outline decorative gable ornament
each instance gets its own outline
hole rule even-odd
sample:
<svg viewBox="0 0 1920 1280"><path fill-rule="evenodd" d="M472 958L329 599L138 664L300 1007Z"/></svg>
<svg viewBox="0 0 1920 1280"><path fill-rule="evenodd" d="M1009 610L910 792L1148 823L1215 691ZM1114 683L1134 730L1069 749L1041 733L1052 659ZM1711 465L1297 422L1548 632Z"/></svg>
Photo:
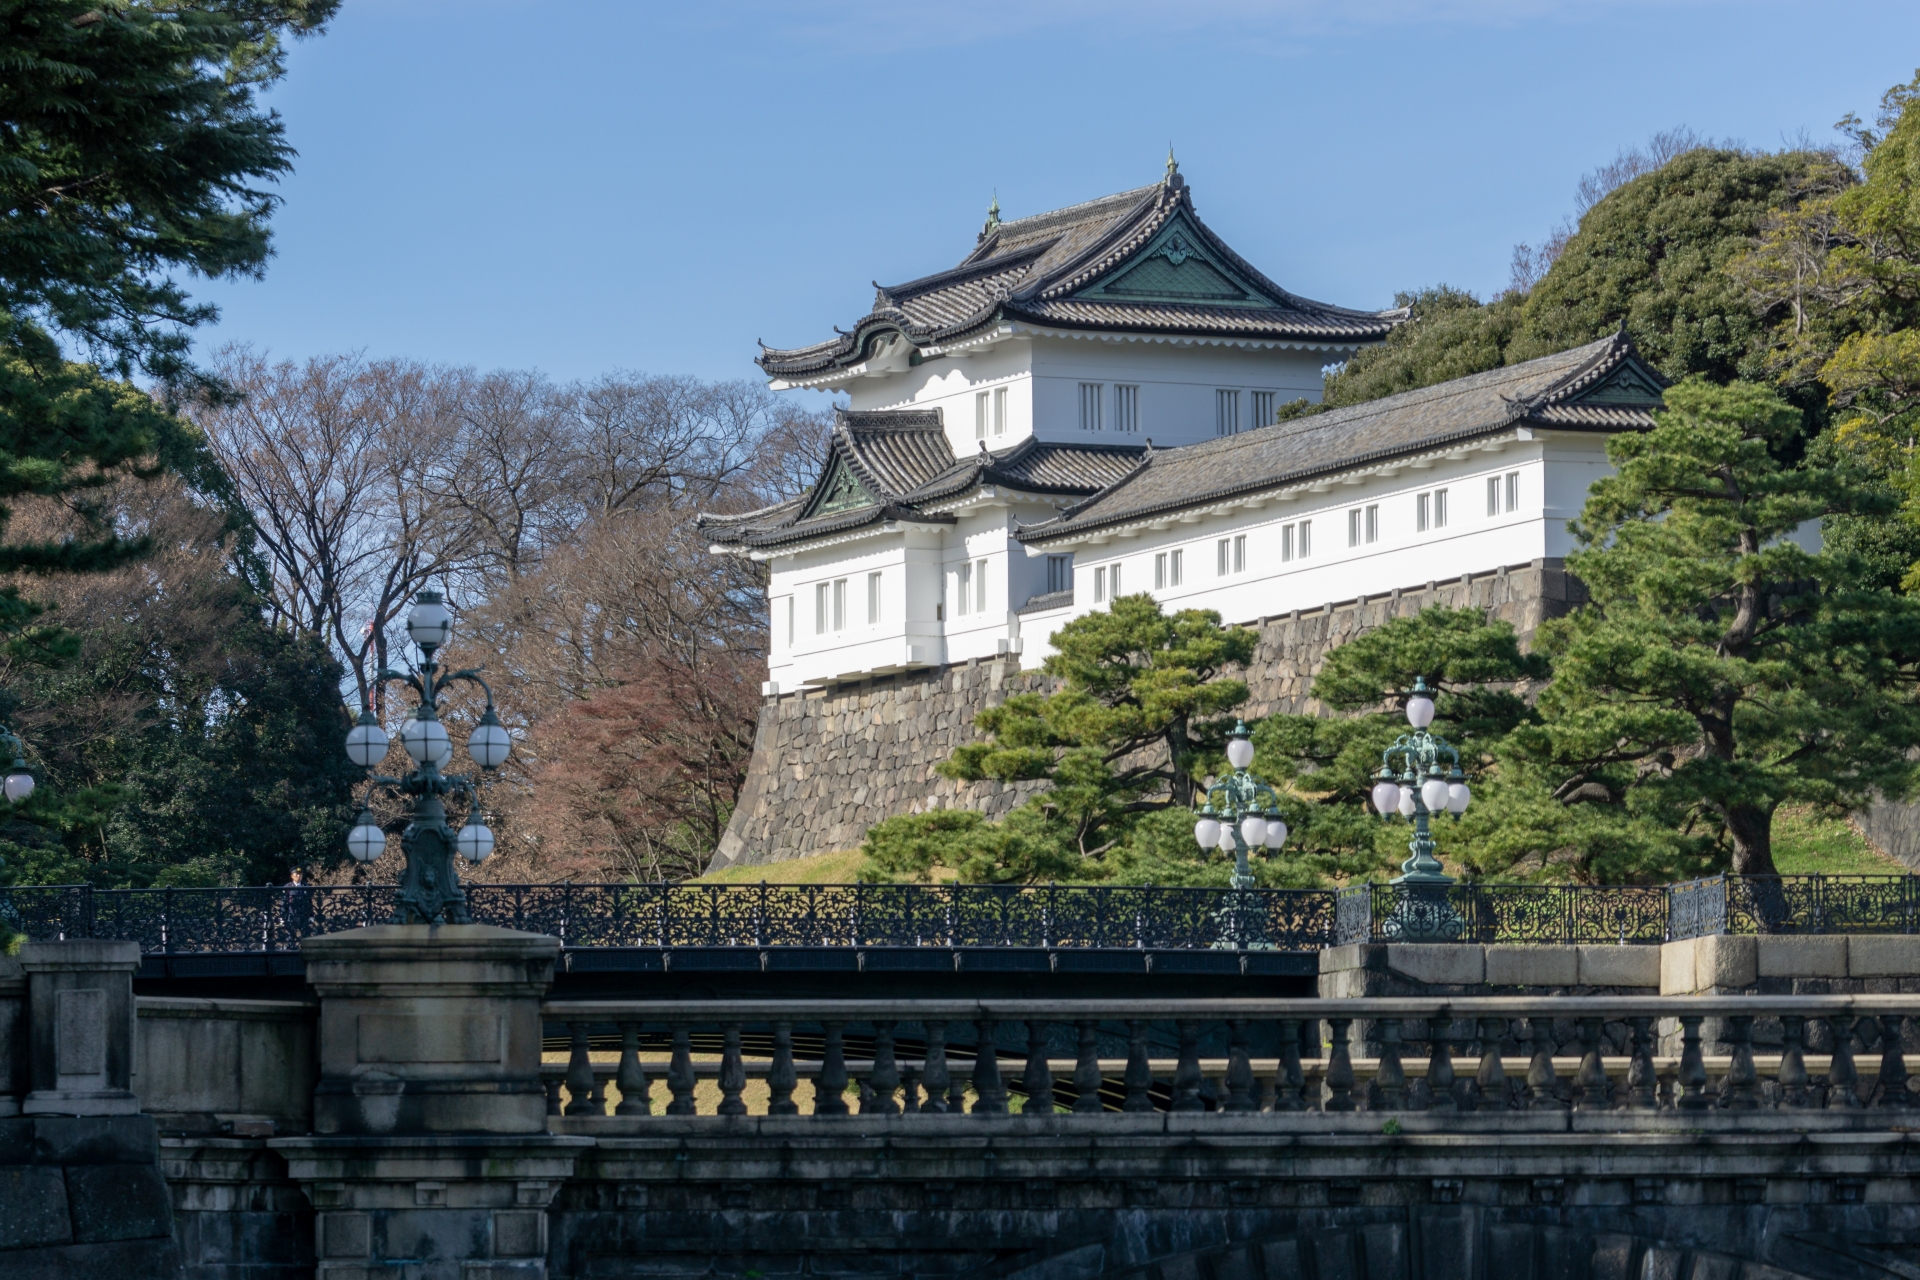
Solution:
<svg viewBox="0 0 1920 1280"><path fill-rule="evenodd" d="M1191 307L1196 305L1270 309L1278 305L1222 256L1209 251L1203 239L1182 215L1173 217L1141 252L1130 256L1118 269L1071 295L1074 299L1120 301L1137 304L1166 304Z"/></svg>
<svg viewBox="0 0 1920 1280"><path fill-rule="evenodd" d="M827 477L822 481L820 500L813 512L817 515L829 515L873 505L878 501L843 462L837 458Z"/></svg>

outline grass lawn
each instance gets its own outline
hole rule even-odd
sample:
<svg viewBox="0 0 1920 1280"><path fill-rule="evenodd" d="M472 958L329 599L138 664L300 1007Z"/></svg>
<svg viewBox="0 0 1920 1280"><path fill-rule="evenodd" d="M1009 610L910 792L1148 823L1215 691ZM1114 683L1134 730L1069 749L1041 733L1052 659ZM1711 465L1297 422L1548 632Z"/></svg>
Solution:
<svg viewBox="0 0 1920 1280"><path fill-rule="evenodd" d="M1819 818L1806 809L1782 809L1776 813L1773 828L1773 855L1778 870L1785 875L1817 873L1836 874L1909 875L1910 869L1874 849L1851 823L1843 819Z"/></svg>
<svg viewBox="0 0 1920 1280"><path fill-rule="evenodd" d="M710 883L755 884L761 882L787 884L842 884L856 882L863 855L858 848L757 865L731 867L699 877L697 882Z"/></svg>

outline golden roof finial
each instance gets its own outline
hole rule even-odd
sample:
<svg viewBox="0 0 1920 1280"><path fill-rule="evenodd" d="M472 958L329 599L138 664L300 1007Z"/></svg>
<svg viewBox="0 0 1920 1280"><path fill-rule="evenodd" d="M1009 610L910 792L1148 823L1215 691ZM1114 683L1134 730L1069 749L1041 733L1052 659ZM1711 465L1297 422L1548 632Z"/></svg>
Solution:
<svg viewBox="0 0 1920 1280"><path fill-rule="evenodd" d="M1173 145L1170 140L1166 168L1166 178L1170 180L1178 171L1178 163L1175 157Z"/></svg>

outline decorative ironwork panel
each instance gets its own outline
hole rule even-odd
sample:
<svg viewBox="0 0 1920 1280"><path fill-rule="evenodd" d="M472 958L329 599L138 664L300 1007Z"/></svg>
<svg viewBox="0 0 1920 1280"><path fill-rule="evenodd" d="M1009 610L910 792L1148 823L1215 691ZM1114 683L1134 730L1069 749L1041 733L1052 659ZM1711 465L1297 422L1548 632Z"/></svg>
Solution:
<svg viewBox="0 0 1920 1280"><path fill-rule="evenodd" d="M1725 876L1725 931L1735 933L1914 933L1920 927L1920 881L1911 876L1815 875L1774 877Z"/></svg>
<svg viewBox="0 0 1920 1280"><path fill-rule="evenodd" d="M91 937L91 889L84 886L0 886L0 933L22 933L32 938L53 940Z"/></svg>
<svg viewBox="0 0 1920 1280"><path fill-rule="evenodd" d="M1726 880L1725 876L1713 876L1668 886L1668 940L1673 941L1723 934L1727 931L1727 903Z"/></svg>
<svg viewBox="0 0 1920 1280"><path fill-rule="evenodd" d="M1373 885L1362 884L1338 890L1336 910L1335 937L1338 945L1369 942L1374 937L1374 915L1372 903Z"/></svg>
<svg viewBox="0 0 1920 1280"><path fill-rule="evenodd" d="M1666 940L1669 910L1665 886L1608 886L1456 883L1372 885L1365 900L1372 927L1365 933L1360 895L1342 896L1339 935L1343 941L1371 937L1378 940L1496 944L1611 944L1658 943Z"/></svg>

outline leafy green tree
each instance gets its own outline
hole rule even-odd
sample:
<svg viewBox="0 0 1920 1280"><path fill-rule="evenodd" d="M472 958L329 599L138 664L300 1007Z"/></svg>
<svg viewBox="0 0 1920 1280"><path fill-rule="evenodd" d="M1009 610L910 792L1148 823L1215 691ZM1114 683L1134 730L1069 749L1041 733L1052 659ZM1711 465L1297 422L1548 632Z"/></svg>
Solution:
<svg viewBox="0 0 1920 1280"><path fill-rule="evenodd" d="M1098 878L1107 871L1101 862L1126 839L1143 814L1191 806L1196 770L1220 758L1231 711L1248 697L1245 683L1222 673L1251 659L1256 635L1247 629L1223 627L1215 611L1184 610L1168 616L1149 594L1117 597L1109 609L1074 618L1056 633L1041 671L1061 683L1055 693L1019 693L976 717L987 740L965 745L940 767L943 775L960 780L1047 784L1000 824L985 824L939 815L919 815L878 824L865 845L876 874L925 873L937 861L971 879L1031 880L1049 877Z"/></svg>
<svg viewBox="0 0 1920 1280"><path fill-rule="evenodd" d="M1437 692L1435 730L1460 749L1462 768L1471 786L1484 789L1500 742L1532 714L1520 690L1549 674L1544 659L1522 652L1513 628L1474 609L1432 606L1415 615L1398 618L1333 650L1314 681L1312 694L1333 715L1273 715L1255 728L1256 770L1313 803L1288 807L1289 841L1280 858L1318 876L1363 877L1395 865L1406 856L1406 829L1385 824L1370 808L1369 794L1385 748L1407 730L1403 703L1417 676ZM1442 853L1458 856L1458 842L1448 839Z"/></svg>
<svg viewBox="0 0 1920 1280"><path fill-rule="evenodd" d="M1839 549L1808 550L1798 538L1832 516L1884 514L1893 498L1867 468L1841 459L1830 465L1784 464L1805 429L1802 415L1767 388L1744 382L1721 388L1694 379L1670 390L1654 431L1616 436L1608 444L1616 474L1596 482L1574 530L1581 546L1567 562L1589 590L1592 605L1542 627L1538 643L1554 664L1554 679L1539 699L1540 725L1514 731L1524 755L1559 776L1552 795L1563 803L1587 792L1600 805L1655 819L1681 834L1707 830L1719 839L1737 873L1772 875L1771 818L1783 803L1808 803L1836 811L1857 807L1876 793L1906 797L1920 780L1911 751L1920 741L1914 683L1920 651L1920 602L1873 587L1861 558Z"/></svg>
<svg viewBox="0 0 1920 1280"><path fill-rule="evenodd" d="M1766 155L1700 146L1620 186L1593 204L1542 279L1527 292L1509 292L1487 303L1446 285L1401 296L1396 303L1411 308L1412 317L1381 344L1357 353L1325 386L1327 407L1356 404L1571 348L1624 328L1651 363L1676 380L1699 373L1719 382L1762 376L1774 341L1769 330L1790 309L1783 299L1766 299L1755 305L1750 287L1728 269L1763 230L1832 186L1837 166L1825 153L1797 150Z"/></svg>
<svg viewBox="0 0 1920 1280"><path fill-rule="evenodd" d="M36 323L81 341L123 376L137 367L168 381L186 374L187 330L214 317L211 305L193 303L169 272L183 270L211 278L259 274L269 253L268 220L279 199L265 186L290 170L293 153L278 115L260 106L256 94L284 74L284 38L317 33L338 8L338 0L107 0L0 0L0 251L0 310L18 324Z"/></svg>

